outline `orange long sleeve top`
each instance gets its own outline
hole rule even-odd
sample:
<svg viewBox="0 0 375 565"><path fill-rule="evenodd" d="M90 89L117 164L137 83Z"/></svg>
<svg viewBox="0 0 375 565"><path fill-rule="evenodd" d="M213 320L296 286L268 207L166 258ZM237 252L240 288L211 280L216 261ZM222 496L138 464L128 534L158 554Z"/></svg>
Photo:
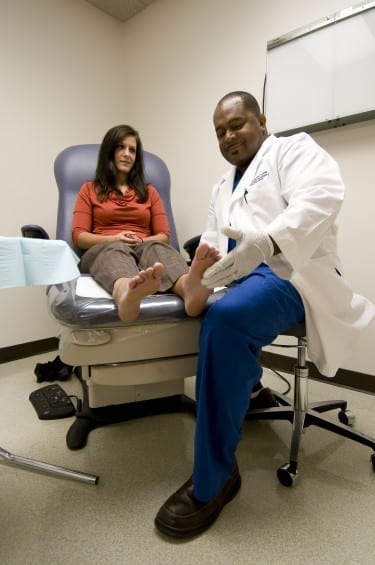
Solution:
<svg viewBox="0 0 375 565"><path fill-rule="evenodd" d="M92 180L83 184L78 194L73 214L72 231L72 239L76 246L78 235L82 232L104 235L113 235L125 230L131 230L139 237L143 239L151 235L162 233L170 237L170 230L167 216L161 199L155 187L148 185L148 199L143 203L138 202L136 192L130 187L123 196L113 193L106 202L99 202Z"/></svg>

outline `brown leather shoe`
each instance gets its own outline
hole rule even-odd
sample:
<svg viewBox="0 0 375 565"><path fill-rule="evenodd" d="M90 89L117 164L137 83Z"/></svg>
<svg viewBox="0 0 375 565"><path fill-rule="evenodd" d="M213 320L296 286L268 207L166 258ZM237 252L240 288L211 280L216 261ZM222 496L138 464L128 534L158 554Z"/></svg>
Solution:
<svg viewBox="0 0 375 565"><path fill-rule="evenodd" d="M208 502L200 502L194 498L192 477L178 490L172 496L171 495L160 509L155 519L155 525L158 530L169 536L181 538L185 538L194 536L204 531L216 520L224 506L233 499L239 490L241 485L241 479L237 463L236 464L233 473L217 496Z"/></svg>

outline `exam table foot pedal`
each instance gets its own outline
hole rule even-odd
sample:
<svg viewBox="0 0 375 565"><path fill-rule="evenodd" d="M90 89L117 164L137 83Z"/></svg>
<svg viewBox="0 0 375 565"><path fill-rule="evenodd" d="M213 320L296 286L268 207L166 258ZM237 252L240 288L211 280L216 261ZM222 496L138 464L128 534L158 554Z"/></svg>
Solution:
<svg viewBox="0 0 375 565"><path fill-rule="evenodd" d="M62 388L57 384L53 384L41 388L34 391L29 395L29 399L37 413L39 419L44 420L50 420L63 418L72 416L76 413L76 409L70 398Z"/></svg>

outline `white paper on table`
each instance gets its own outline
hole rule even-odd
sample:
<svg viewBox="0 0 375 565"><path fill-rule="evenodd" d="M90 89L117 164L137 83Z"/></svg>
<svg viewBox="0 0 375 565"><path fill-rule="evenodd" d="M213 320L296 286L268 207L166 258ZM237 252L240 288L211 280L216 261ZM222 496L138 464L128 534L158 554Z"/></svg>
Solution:
<svg viewBox="0 0 375 565"><path fill-rule="evenodd" d="M76 288L75 292L77 296L92 298L112 298L110 294L96 282L93 278L88 276L78 278L76 284Z"/></svg>
<svg viewBox="0 0 375 565"><path fill-rule="evenodd" d="M0 237L0 288L36 285L48 285L61 283L77 278L80 274L78 267L79 258L64 240L46 240L33 238L13 237Z"/></svg>
<svg viewBox="0 0 375 565"><path fill-rule="evenodd" d="M112 298L110 294L99 285L92 277L88 276L82 276L77 279L76 285L75 294L82 297L91 298ZM222 286L214 289L214 292L218 292L228 287Z"/></svg>

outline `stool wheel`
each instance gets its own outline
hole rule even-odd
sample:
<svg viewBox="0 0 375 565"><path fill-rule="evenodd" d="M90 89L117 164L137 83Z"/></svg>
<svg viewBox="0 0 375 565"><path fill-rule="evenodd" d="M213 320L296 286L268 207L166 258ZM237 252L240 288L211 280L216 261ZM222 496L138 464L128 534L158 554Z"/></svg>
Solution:
<svg viewBox="0 0 375 565"><path fill-rule="evenodd" d="M290 487L294 485L298 478L298 472L295 464L287 463L280 467L277 471L277 475L279 482L285 486Z"/></svg>
<svg viewBox="0 0 375 565"><path fill-rule="evenodd" d="M355 422L356 417L355 416L350 410L341 410L338 415L338 418L340 422L344 424L349 426L353 426Z"/></svg>

